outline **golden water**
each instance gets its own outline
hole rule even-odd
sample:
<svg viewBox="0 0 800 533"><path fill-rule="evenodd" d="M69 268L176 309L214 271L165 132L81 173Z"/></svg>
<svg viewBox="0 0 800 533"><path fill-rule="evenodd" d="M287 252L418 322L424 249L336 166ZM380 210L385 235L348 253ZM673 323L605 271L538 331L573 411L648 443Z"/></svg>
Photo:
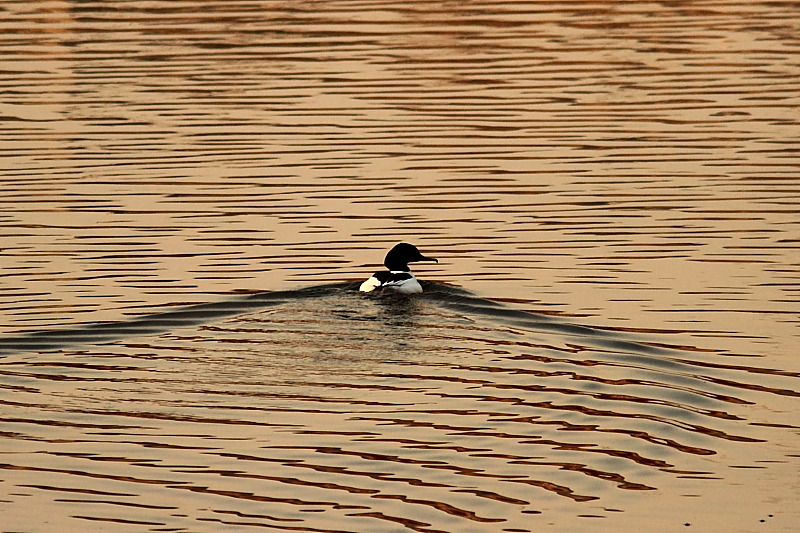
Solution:
<svg viewBox="0 0 800 533"><path fill-rule="evenodd" d="M0 456L0 531L566 531L793 531L799 519L800 283L800 10L795 2L267 2L42 2L25 0L0 5ZM427 293L411 300L365 297L351 284L378 269L386 249L402 239L440 260L417 268Z"/></svg>

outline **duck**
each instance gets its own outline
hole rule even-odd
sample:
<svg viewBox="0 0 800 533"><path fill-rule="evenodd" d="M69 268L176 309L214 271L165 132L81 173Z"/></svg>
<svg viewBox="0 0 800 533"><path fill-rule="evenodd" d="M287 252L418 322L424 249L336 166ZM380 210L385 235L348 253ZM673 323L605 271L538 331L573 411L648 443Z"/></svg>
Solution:
<svg viewBox="0 0 800 533"><path fill-rule="evenodd" d="M414 245L407 243L398 243L386 255L383 263L387 270L377 272L361 284L359 290L366 293L377 291L388 290L402 294L418 294L423 292L421 285L409 268L407 263L424 261L438 263L439 260L422 255Z"/></svg>

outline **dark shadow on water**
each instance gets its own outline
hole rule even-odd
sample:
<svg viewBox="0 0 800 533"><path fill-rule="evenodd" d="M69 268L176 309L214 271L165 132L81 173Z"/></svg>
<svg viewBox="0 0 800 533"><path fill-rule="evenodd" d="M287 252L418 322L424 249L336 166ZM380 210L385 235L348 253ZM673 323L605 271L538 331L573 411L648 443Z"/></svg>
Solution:
<svg viewBox="0 0 800 533"><path fill-rule="evenodd" d="M357 290L357 283L340 283L316 286L295 290L266 292L234 297L223 301L186 306L175 310L136 317L128 320L95 323L77 326L71 328L27 333L0 339L0 355L16 352L46 351L63 349L78 345L105 343L133 336L161 334L177 328L208 323L215 320L283 304L287 302L330 295L342 291Z"/></svg>
<svg viewBox="0 0 800 533"><path fill-rule="evenodd" d="M224 301L191 305L164 312L160 312L118 321L93 323L60 329L17 334L0 339L0 354L62 350L76 346L108 343L135 336L164 334L178 328L205 324L217 320L303 300L359 294L357 281L313 286L294 290L265 292L232 297ZM668 353L666 349L624 339L625 333L571 323L563 318L521 310L516 310L500 303L480 297L466 290L442 284L422 281L425 293L418 296L407 296L392 294L380 294L360 295L364 298L377 299L388 317L403 318L414 314L415 305L421 300L461 314L465 316L486 318L507 326L572 336L590 337L594 346L616 351L627 351L639 354L657 354Z"/></svg>

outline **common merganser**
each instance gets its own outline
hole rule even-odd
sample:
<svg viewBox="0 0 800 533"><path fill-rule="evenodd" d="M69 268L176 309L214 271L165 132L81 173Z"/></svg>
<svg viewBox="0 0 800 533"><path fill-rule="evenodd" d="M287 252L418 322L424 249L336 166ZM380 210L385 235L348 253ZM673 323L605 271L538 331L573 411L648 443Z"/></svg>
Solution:
<svg viewBox="0 0 800 533"><path fill-rule="evenodd" d="M392 248L385 257L384 264L388 270L377 272L361 284L360 292L371 292L377 289L388 289L403 294L416 294L422 292L422 288L415 276L409 271L408 262L430 261L438 263L436 259L423 256L415 246L407 243L399 243Z"/></svg>

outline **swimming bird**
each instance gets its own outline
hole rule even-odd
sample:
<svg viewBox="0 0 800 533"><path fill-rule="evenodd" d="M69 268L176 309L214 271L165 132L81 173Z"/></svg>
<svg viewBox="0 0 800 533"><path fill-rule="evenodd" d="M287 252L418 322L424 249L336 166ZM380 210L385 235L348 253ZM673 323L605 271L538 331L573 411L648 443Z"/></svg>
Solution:
<svg viewBox="0 0 800 533"><path fill-rule="evenodd" d="M410 270L407 264L411 262L428 261L439 263L436 259L423 256L415 246L407 243L399 243L392 248L385 257L384 264L388 270L377 272L361 284L360 292L371 292L377 289L388 289L403 294L414 294L422 292L422 288L415 276Z"/></svg>

